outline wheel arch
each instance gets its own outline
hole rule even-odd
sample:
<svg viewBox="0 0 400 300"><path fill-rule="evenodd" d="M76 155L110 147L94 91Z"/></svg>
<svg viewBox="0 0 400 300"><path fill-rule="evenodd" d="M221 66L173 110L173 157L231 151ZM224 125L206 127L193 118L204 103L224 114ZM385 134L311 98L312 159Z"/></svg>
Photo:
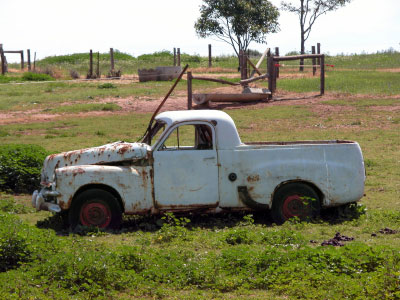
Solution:
<svg viewBox="0 0 400 300"><path fill-rule="evenodd" d="M108 192L114 196L121 209L122 213L126 212L125 211L125 207L123 203L121 195L113 188L111 186L103 184L88 184L81 186L75 193L72 199L71 203L69 207L72 207L73 204L76 199L81 193L91 189L101 189Z"/></svg>
<svg viewBox="0 0 400 300"><path fill-rule="evenodd" d="M299 183L304 184L308 186L314 190L317 194L319 198L320 205L322 208L324 201L325 196L324 194L318 186L313 183L312 182L300 179L297 179L293 180L289 180L282 182L276 186L271 196L271 208L275 199L275 195L278 190L284 186L291 183Z"/></svg>

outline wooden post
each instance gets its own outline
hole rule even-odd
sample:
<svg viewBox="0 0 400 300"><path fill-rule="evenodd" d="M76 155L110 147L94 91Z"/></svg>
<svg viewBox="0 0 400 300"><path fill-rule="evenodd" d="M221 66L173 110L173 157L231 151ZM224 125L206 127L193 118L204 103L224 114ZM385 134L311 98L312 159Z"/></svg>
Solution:
<svg viewBox="0 0 400 300"><path fill-rule="evenodd" d="M34 52L34 60L33 69L35 72L36 68L36 52Z"/></svg>
<svg viewBox="0 0 400 300"><path fill-rule="evenodd" d="M192 77L192 72L187 72L187 88L188 98L187 109L190 110L192 109L192 81L193 75Z"/></svg>
<svg viewBox="0 0 400 300"><path fill-rule="evenodd" d="M320 49L321 44L319 43L317 43L317 54L322 54L320 53L321 47ZM320 62L320 58L317 59L317 63L319 66Z"/></svg>
<svg viewBox="0 0 400 300"><path fill-rule="evenodd" d="M279 51L279 47L275 47L275 56L279 56L278 57L280 56ZM276 67L276 78L279 78L279 71L280 73L279 67Z"/></svg>
<svg viewBox="0 0 400 300"><path fill-rule="evenodd" d="M248 48L247 53L245 53L245 57L244 57L246 64L246 78L247 80L250 76L250 51Z"/></svg>
<svg viewBox="0 0 400 300"><path fill-rule="evenodd" d="M0 45L0 51L1 67L1 74L4 75L5 73L5 61L3 49L3 45L1 43Z"/></svg>
<svg viewBox="0 0 400 300"><path fill-rule="evenodd" d="M177 66L181 66L181 57L180 48L177 48Z"/></svg>
<svg viewBox="0 0 400 300"><path fill-rule="evenodd" d="M93 78L93 54L92 49L90 49L89 56L89 71L88 78L91 79Z"/></svg>
<svg viewBox="0 0 400 300"><path fill-rule="evenodd" d="M239 58L241 74L241 80L247 79L247 59L245 51L241 50L239 53Z"/></svg>
<svg viewBox="0 0 400 300"><path fill-rule="evenodd" d="M212 47L210 43L208 46L208 67L211 68L212 66Z"/></svg>
<svg viewBox="0 0 400 300"><path fill-rule="evenodd" d="M268 56L267 65L268 65L267 69L268 77L268 88L271 93L271 98L274 91L274 69L275 69L274 65L274 61L273 56Z"/></svg>
<svg viewBox="0 0 400 300"><path fill-rule="evenodd" d="M325 59L324 55L321 55L320 64L320 94L323 95L324 95L325 89L325 65L324 63Z"/></svg>
<svg viewBox="0 0 400 300"><path fill-rule="evenodd" d="M27 59L28 71L31 71L31 62L30 49L27 49Z"/></svg>
<svg viewBox="0 0 400 300"><path fill-rule="evenodd" d="M20 51L21 59L21 70L24 70L24 56L23 51Z"/></svg>
<svg viewBox="0 0 400 300"><path fill-rule="evenodd" d="M173 48L173 52L174 58L173 66L176 66L177 61L176 52L176 48Z"/></svg>
<svg viewBox="0 0 400 300"><path fill-rule="evenodd" d="M314 58L312 58L312 63L313 67L312 65L313 76L315 76L316 72L316 59ZM315 54L315 46L312 46L312 54Z"/></svg>
<svg viewBox="0 0 400 300"><path fill-rule="evenodd" d="M97 61L96 76L98 78L100 78L100 66L99 59L100 55L99 57L99 52L97 52Z"/></svg>
<svg viewBox="0 0 400 300"><path fill-rule="evenodd" d="M111 71L113 77L114 75L114 53L113 48L110 48L110 53L111 67Z"/></svg>

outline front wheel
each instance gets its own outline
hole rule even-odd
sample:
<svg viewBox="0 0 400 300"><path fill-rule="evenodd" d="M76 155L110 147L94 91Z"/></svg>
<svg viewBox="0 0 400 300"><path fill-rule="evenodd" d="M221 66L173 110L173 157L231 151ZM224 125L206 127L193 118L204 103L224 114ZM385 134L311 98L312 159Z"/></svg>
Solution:
<svg viewBox="0 0 400 300"><path fill-rule="evenodd" d="M72 230L79 224L85 226L91 226L106 229L116 229L120 226L122 218L122 212L119 204L113 195L110 193L101 189L90 189L79 194L74 201L69 213L69 219Z"/></svg>
<svg viewBox="0 0 400 300"><path fill-rule="evenodd" d="M319 215L320 209L320 200L318 195L313 188L306 184L302 183L288 183L278 189L275 193L272 206L272 217L277 224L281 224L290 218L297 217L302 220L313 218Z"/></svg>

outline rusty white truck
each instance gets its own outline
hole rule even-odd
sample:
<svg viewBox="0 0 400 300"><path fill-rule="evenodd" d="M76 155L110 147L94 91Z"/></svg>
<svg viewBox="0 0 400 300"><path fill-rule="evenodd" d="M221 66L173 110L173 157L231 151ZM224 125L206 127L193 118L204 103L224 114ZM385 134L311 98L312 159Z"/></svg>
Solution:
<svg viewBox="0 0 400 300"><path fill-rule="evenodd" d="M275 221L279 223L296 216L300 218L311 217L318 214L321 208L339 206L358 201L364 194L365 173L362 152L357 142L336 140L330 141L266 142L243 143L230 116L222 111L211 110L167 111L158 115L140 143L117 142L97 147L50 155L45 159L41 177L41 190L33 192L32 203L37 210L48 210L54 212L67 212L69 223L73 229L78 224L103 228L115 228L120 225L123 214L159 214L165 212L195 212L204 213L245 210L251 211L270 210Z"/></svg>

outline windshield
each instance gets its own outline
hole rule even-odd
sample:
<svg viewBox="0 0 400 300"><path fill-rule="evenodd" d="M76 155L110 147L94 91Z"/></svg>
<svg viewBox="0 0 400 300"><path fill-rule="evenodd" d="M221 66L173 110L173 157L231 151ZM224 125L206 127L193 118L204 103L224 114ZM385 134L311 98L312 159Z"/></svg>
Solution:
<svg viewBox="0 0 400 300"><path fill-rule="evenodd" d="M165 130L166 125L164 122L160 121L156 121L156 122L151 128L144 138L143 139L142 143L146 143L150 146L156 142L160 137Z"/></svg>

